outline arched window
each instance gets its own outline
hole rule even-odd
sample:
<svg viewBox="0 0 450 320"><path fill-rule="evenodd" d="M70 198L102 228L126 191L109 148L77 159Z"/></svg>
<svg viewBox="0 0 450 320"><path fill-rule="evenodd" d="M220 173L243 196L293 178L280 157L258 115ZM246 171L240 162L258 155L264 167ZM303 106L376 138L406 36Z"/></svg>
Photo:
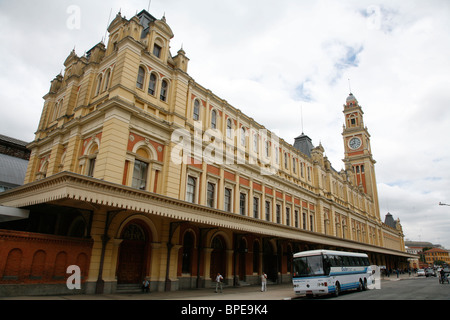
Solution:
<svg viewBox="0 0 450 320"><path fill-rule="evenodd" d="M60 116L61 111L63 103L63 100L61 100L55 104L54 108L53 113L50 120L51 121L57 120Z"/></svg>
<svg viewBox="0 0 450 320"><path fill-rule="evenodd" d="M161 46L160 46L156 44L155 44L153 49L153 53L156 57L160 58L161 56L162 49Z"/></svg>
<svg viewBox="0 0 450 320"><path fill-rule="evenodd" d="M111 70L109 69L106 74L105 79L104 91L108 90L109 86L110 79L111 75Z"/></svg>
<svg viewBox="0 0 450 320"><path fill-rule="evenodd" d="M132 180L132 187L135 188L142 190L146 190L147 185L147 181L148 163L143 162L136 159L134 164L134 168Z"/></svg>
<svg viewBox="0 0 450 320"><path fill-rule="evenodd" d="M155 75L155 74L152 73L150 76L149 86L148 89L148 93L152 95L155 95L156 91L156 83L157 79Z"/></svg>
<svg viewBox="0 0 450 320"><path fill-rule="evenodd" d="M161 86L160 100L165 102L167 101L168 89L168 82L165 80L163 80Z"/></svg>
<svg viewBox="0 0 450 320"><path fill-rule="evenodd" d="M227 122L227 131L226 133L228 138L232 138L232 123L231 119L228 119Z"/></svg>
<svg viewBox="0 0 450 320"><path fill-rule="evenodd" d="M207 187L207 205L212 208L216 207L215 206L215 184L210 182L208 182Z"/></svg>
<svg viewBox="0 0 450 320"><path fill-rule="evenodd" d="M188 179L187 188L186 201L190 202L191 203L195 203L196 201L196 178L189 176Z"/></svg>
<svg viewBox="0 0 450 320"><path fill-rule="evenodd" d="M145 71L143 67L139 67L137 81L136 85L138 89L143 89L145 76Z"/></svg>
<svg viewBox="0 0 450 320"><path fill-rule="evenodd" d="M232 190L228 188L225 188L224 197L224 210L228 212L231 212L232 204Z"/></svg>
<svg viewBox="0 0 450 320"><path fill-rule="evenodd" d="M245 144L246 136L245 138L246 131L244 127L242 127L241 130L241 136L240 138L242 147L243 146L245 146Z"/></svg>
<svg viewBox="0 0 450 320"><path fill-rule="evenodd" d="M96 95L100 94L101 90L102 79L102 75L99 75L97 79L97 86Z"/></svg>
<svg viewBox="0 0 450 320"><path fill-rule="evenodd" d="M212 110L211 117L211 127L212 129L216 129L217 127L217 114L215 110Z"/></svg>
<svg viewBox="0 0 450 320"><path fill-rule="evenodd" d="M200 119L200 102L197 100L196 99L194 103L193 118L196 122L197 121Z"/></svg>
<svg viewBox="0 0 450 320"><path fill-rule="evenodd" d="M286 151L284 154L284 161L285 159L284 164L286 169L288 169L288 155Z"/></svg>

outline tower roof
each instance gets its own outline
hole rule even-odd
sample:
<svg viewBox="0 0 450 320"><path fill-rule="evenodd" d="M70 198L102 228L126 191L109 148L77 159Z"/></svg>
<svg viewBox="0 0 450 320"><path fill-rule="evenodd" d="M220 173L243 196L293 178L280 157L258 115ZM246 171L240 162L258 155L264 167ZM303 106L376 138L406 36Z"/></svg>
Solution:
<svg viewBox="0 0 450 320"><path fill-rule="evenodd" d="M346 100L347 103L352 102L357 102L357 100L353 94L351 93L350 93Z"/></svg>
<svg viewBox="0 0 450 320"><path fill-rule="evenodd" d="M303 133L301 135L296 138L295 137L294 148L295 148L309 157L311 157L311 151L314 147L312 143L312 141L308 136Z"/></svg>
<svg viewBox="0 0 450 320"><path fill-rule="evenodd" d="M385 219L384 223L389 226L393 228L396 228L397 224L394 220L392 215L388 212L385 217Z"/></svg>

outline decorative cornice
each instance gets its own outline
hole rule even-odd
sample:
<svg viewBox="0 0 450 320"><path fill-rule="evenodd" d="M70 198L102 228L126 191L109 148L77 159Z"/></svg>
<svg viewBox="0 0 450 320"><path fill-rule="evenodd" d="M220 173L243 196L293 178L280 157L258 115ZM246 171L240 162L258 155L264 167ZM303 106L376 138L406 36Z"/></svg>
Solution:
<svg viewBox="0 0 450 320"><path fill-rule="evenodd" d="M249 232L262 235L295 241L302 241L342 247L352 249L396 255L405 255L405 252L398 251L314 232L307 231L292 227L223 211L148 192L117 184L69 172L63 172L42 180L34 182L0 194L0 204L15 207L25 207L40 204L55 202L69 202L73 205L85 206L88 204L98 208L102 207L107 210L118 209L131 211L173 219L213 226L227 228L239 232Z"/></svg>

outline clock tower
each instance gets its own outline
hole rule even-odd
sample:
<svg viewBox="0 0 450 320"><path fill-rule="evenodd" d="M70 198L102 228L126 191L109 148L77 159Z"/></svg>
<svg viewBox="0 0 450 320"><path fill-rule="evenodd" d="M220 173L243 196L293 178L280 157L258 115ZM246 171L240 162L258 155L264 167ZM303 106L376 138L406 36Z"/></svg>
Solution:
<svg viewBox="0 0 450 320"><path fill-rule="evenodd" d="M344 108L345 123L343 127L343 136L345 155L344 161L346 170L353 172L354 183L365 193L371 197L375 206L376 214L379 218L378 198L375 171L374 166L376 162L372 156L370 141L370 135L367 128L364 125L363 117L364 113L356 98L351 92L346 101Z"/></svg>

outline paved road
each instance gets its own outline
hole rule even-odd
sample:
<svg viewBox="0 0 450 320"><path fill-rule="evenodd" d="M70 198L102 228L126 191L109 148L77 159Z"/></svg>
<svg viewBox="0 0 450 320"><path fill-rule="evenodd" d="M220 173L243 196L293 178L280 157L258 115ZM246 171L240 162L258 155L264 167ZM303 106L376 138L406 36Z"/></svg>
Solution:
<svg viewBox="0 0 450 320"><path fill-rule="evenodd" d="M390 301L401 300L405 301L418 300L450 300L450 284L439 284L439 281L437 277L421 277L404 275L399 278L395 276L383 278L379 287L379 289L375 289L359 292L355 290L344 292L338 297L329 296L315 297L314 300L327 300L331 301L336 300L381 300ZM294 300L307 300L310 298L302 297L295 297Z"/></svg>
<svg viewBox="0 0 450 320"><path fill-rule="evenodd" d="M395 281L395 278L390 279L394 281L382 281L381 288L362 292L355 292L355 291L344 293L340 296L332 299L339 300L408 300L450 300L450 284L439 284L438 278L434 277L413 277L409 278L405 278L400 281Z"/></svg>

